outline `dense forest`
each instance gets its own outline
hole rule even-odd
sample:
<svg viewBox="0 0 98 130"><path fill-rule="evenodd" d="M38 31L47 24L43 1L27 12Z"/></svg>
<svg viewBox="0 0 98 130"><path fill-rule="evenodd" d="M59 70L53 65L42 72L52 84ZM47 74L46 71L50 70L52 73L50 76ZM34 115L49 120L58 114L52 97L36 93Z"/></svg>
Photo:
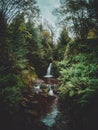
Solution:
<svg viewBox="0 0 98 130"><path fill-rule="evenodd" d="M0 0L0 129L4 130L8 129L13 130L66 130L94 130L98 129L97 123L98 119L98 53L98 0L60 0L60 5L58 8L54 8L53 14L57 19L57 23L61 29L58 39L55 42L55 32L52 26L46 21L45 25L41 24L40 14L40 10L37 3L37 0ZM54 93L58 94L58 103L62 114L58 118L54 127L48 128L38 120L39 118L38 114L42 112L43 108L42 109L43 104L48 105L46 101L47 95L48 90L44 88L46 83L41 83L44 93L40 96L35 94L33 89L35 84L37 81L44 82L43 76L45 75L47 68L50 63L52 63L52 73L54 77L51 82L55 82L56 86L54 89ZM56 127L56 124L60 124L60 120L67 122L68 128L63 127L63 124Z"/></svg>

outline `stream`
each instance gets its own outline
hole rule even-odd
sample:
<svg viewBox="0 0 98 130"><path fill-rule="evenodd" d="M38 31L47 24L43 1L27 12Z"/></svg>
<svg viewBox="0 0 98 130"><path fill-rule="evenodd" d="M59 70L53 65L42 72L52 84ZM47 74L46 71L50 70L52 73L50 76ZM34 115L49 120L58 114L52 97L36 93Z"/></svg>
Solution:
<svg viewBox="0 0 98 130"><path fill-rule="evenodd" d="M42 112L41 116L40 114L40 120L39 118L40 122L44 125L42 126L45 126L45 130L65 130L69 130L67 125L66 118L66 114L63 115L61 111L59 109L59 105L58 107L59 101L59 97L57 93L57 88L58 90L57 86L59 85L55 84L55 87L53 81L52 82L53 76L52 74L51 76L51 73L52 63L50 63L47 69L46 75L44 77L46 81L46 84L43 89L43 85L44 85L43 83L41 88L41 84L37 84L37 86L34 86L34 90L35 92L38 96L38 98L37 98L39 102L42 105L38 105L41 106ZM43 94L47 96L46 97L44 96L40 96L42 95L43 95ZM43 128L40 128L40 130L44 130ZM49 90L46 92L44 91ZM41 95L40 94L41 92Z"/></svg>
<svg viewBox="0 0 98 130"><path fill-rule="evenodd" d="M63 113L59 110L58 103L59 100L57 99L59 98L58 95L54 95L55 97L55 98L52 104L51 104L49 112L48 112L43 116L42 116L40 120L40 121L48 128L44 130L72 130L70 129L69 128L68 123L66 119L67 118L65 114L64 116Z"/></svg>
<svg viewBox="0 0 98 130"><path fill-rule="evenodd" d="M43 122L46 126L50 127L54 126L52 125L56 123L55 120L57 116L60 112L58 109L58 104L57 106L58 100L58 96L55 95L55 98L53 103L51 107L51 111L45 115L46 116L41 117L41 122Z"/></svg>

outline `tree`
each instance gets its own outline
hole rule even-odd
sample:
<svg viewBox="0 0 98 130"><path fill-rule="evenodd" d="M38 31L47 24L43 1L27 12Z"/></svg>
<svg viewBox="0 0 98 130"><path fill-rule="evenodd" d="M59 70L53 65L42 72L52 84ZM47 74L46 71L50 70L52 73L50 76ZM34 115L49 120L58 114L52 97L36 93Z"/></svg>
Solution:
<svg viewBox="0 0 98 130"><path fill-rule="evenodd" d="M61 30L60 37L59 36L60 43L61 45L65 45L65 47L70 40L70 38L67 31L66 27L63 27L62 32Z"/></svg>
<svg viewBox="0 0 98 130"><path fill-rule="evenodd" d="M9 38L10 44L12 48L12 52L14 63L14 67L24 64L25 66L26 61L27 63L26 54L28 53L27 48L27 37L28 39L31 35L28 31L26 26L25 21L23 14L21 14L14 18L13 22L11 23L8 29L9 29Z"/></svg>
<svg viewBox="0 0 98 130"><path fill-rule="evenodd" d="M20 96L21 91L21 87L24 85L20 76L14 68L14 64L15 66L17 62L16 61L20 61L20 57L23 62L25 54L23 53L27 52L25 50L26 40L29 34L28 33L26 29L25 22L25 20L28 13L29 17L32 13L32 20L38 13L38 8L36 5L36 1L34 0L0 0L0 116L1 114L0 121L1 121L3 117L5 112L12 113L14 109L15 111L16 109L18 110L16 106L19 106ZM15 59L13 63L13 58ZM17 60L15 58L16 55ZM23 56L21 57L19 56ZM6 117L6 114L5 115ZM5 123L6 125L6 122Z"/></svg>
<svg viewBox="0 0 98 130"><path fill-rule="evenodd" d="M91 24L92 27L90 31L93 30L93 34L94 32L97 36L98 34L98 7L97 9L98 5L98 1L96 0L89 0L88 3L87 10L88 8L89 18L90 16L93 20L92 21L92 26Z"/></svg>
<svg viewBox="0 0 98 130"><path fill-rule="evenodd" d="M9 53L9 49L11 48L8 48L8 44L7 33L8 35L7 29L7 25L5 17L4 13L3 15L1 11L0 14L0 65L3 66L1 65L8 66L8 63L10 67L9 59L9 55L11 55Z"/></svg>
<svg viewBox="0 0 98 130"><path fill-rule="evenodd" d="M47 20L44 20L44 25L41 24L39 25L40 35L43 43L43 39L45 39L44 37L44 35L46 35L47 32L47 36L46 37L48 37L46 38L48 42L47 46L49 47L50 46L52 48L54 43L54 37L55 35L54 35L54 27L51 24L49 24ZM48 38L48 39L47 38ZM49 45L48 45L49 44Z"/></svg>
<svg viewBox="0 0 98 130"><path fill-rule="evenodd" d="M89 15L95 17L98 21L98 10L97 5L98 7L98 1L96 0L88 0L88 4L89 6L88 7Z"/></svg>
<svg viewBox="0 0 98 130"><path fill-rule="evenodd" d="M53 51L53 55L55 60L60 60L58 61L63 60L65 51L66 49L66 47L68 43L71 39L68 34L66 27L63 27L58 40L57 44L54 49Z"/></svg>
<svg viewBox="0 0 98 130"><path fill-rule="evenodd" d="M49 32L50 31L44 30L42 33L42 44L47 47L47 49L51 50L51 44L50 46L51 42L51 36Z"/></svg>
<svg viewBox="0 0 98 130"><path fill-rule="evenodd" d="M0 50L1 48L0 55L0 63L2 64L6 64L7 67L9 63L10 65L9 61L10 63L10 47L8 37L8 27L7 29L8 24L10 24L17 14L25 14L26 17L27 14L30 15L32 14L33 18L37 15L39 11L35 0L0 0Z"/></svg>
<svg viewBox="0 0 98 130"><path fill-rule="evenodd" d="M36 4L36 0L0 0L0 13L1 11L3 15L4 14L6 18L8 23L11 22L14 17L18 14L24 13L28 15L31 15L32 13L33 18L38 14L39 10Z"/></svg>
<svg viewBox="0 0 98 130"><path fill-rule="evenodd" d="M54 37L55 35L53 26L47 22L46 23L48 28L50 32L51 38L51 46L53 46L54 42Z"/></svg>
<svg viewBox="0 0 98 130"><path fill-rule="evenodd" d="M61 4L59 8L54 11L61 17L61 19L60 24L62 21L62 24L66 25L70 33L73 33L74 37L76 37L78 39L86 39L89 31L89 27L90 29L92 24L92 20L89 16L87 5L88 5L86 1L82 0L76 1L78 0L61 0L60 2Z"/></svg>
<svg viewBox="0 0 98 130"><path fill-rule="evenodd" d="M27 30L31 36L27 38L26 43L27 41L27 46L28 54L27 52L26 56L30 65L36 68L35 69L35 70L38 75L39 69L39 67L38 67L41 61L40 55L41 57L40 53L41 43L40 42L40 38L38 34L39 31L37 27L35 27L35 24L29 21L29 22L26 23Z"/></svg>

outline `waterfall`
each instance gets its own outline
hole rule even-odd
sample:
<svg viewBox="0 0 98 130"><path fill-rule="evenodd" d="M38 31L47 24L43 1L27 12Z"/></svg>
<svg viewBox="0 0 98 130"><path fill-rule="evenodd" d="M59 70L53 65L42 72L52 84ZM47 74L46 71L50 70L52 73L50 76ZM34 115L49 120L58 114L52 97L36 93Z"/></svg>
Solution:
<svg viewBox="0 0 98 130"><path fill-rule="evenodd" d="M57 102L58 104L58 96L55 95L52 88L52 84L51 79L53 76L51 73L52 65L52 63L50 63L47 69L46 75L44 76L47 80L48 81L47 88L49 89L48 93L49 97L47 97L51 99L51 103L53 103L49 105L52 105L50 107L50 111L41 117L40 121L44 123L47 127L52 128L52 127L56 122L56 118L59 113L58 106ZM53 96L55 98L50 98Z"/></svg>
<svg viewBox="0 0 98 130"><path fill-rule="evenodd" d="M54 76L52 75L51 74L52 63L50 63L47 69L47 72L45 76L43 77L50 78Z"/></svg>
<svg viewBox="0 0 98 130"><path fill-rule="evenodd" d="M51 73L51 71L52 63L50 63L48 68L47 71L46 75L50 75Z"/></svg>

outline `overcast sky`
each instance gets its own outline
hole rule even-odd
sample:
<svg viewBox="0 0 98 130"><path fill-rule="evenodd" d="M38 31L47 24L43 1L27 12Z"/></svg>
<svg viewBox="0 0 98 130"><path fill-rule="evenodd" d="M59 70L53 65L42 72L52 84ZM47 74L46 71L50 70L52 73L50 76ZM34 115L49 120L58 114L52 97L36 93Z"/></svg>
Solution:
<svg viewBox="0 0 98 130"><path fill-rule="evenodd" d="M43 19L45 19L51 24L54 26L55 25L56 17L57 16L53 16L52 12L54 9L55 8L59 6L59 0L37 0L38 2L39 7L41 11L41 16L42 14Z"/></svg>

